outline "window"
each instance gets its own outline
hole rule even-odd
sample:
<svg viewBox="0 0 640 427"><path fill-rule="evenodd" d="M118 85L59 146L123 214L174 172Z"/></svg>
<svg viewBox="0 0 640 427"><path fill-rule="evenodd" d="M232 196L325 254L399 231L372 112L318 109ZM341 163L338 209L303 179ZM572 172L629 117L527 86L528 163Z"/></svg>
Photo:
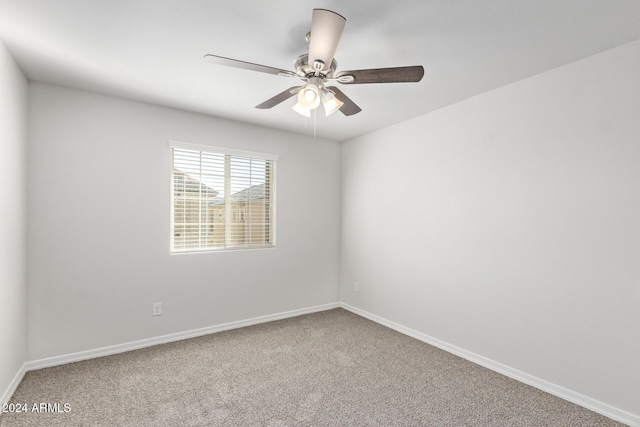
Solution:
<svg viewBox="0 0 640 427"><path fill-rule="evenodd" d="M276 155L170 141L172 156L171 186L172 190L171 227L171 252L188 252L227 249L273 247L275 242L274 230L274 188Z"/></svg>

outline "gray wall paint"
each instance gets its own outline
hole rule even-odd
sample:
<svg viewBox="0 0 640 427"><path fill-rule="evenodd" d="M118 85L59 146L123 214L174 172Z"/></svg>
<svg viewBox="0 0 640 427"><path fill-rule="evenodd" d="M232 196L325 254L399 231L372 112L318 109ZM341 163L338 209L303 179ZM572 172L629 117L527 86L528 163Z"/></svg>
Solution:
<svg viewBox="0 0 640 427"><path fill-rule="evenodd" d="M27 147L26 125L28 85L26 79L2 43L0 43L0 274L0 398L4 394L25 361L26 337L26 196L26 169Z"/></svg>
<svg viewBox="0 0 640 427"><path fill-rule="evenodd" d="M640 45L639 41L484 94L443 109L342 144L342 212L341 301L573 391L639 415L640 353L640 143ZM360 293L352 291L355 280L360 283Z"/></svg>
<svg viewBox="0 0 640 427"><path fill-rule="evenodd" d="M334 302L338 300L339 262L339 143L248 125L171 109L33 82L30 89L29 222L29 285L28 360L35 360L307 307ZM169 139L280 154L276 181L277 247L272 249L169 256L170 186L170 160ZM152 302L163 302L163 316L151 317Z"/></svg>

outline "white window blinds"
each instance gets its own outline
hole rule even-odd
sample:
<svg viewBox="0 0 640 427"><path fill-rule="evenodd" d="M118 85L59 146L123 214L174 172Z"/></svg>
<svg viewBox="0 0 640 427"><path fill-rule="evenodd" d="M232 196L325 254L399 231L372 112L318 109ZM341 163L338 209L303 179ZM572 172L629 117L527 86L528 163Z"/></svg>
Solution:
<svg viewBox="0 0 640 427"><path fill-rule="evenodd" d="M171 252L185 252L222 249L269 247L274 246L274 191L275 155L174 142L170 142L172 157L172 173Z"/></svg>

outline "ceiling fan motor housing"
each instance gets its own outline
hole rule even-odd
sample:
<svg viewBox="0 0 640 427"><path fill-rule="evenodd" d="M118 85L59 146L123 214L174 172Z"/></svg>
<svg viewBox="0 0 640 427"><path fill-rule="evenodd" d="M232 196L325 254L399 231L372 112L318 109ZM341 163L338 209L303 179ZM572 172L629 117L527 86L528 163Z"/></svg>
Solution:
<svg viewBox="0 0 640 427"><path fill-rule="evenodd" d="M314 77L316 73L316 69L314 68L313 64L309 64L308 54L303 54L298 57L294 62L294 68L298 76L304 79ZM328 71L319 73L319 76L326 78L333 78L335 70L337 69L337 61L333 58L329 67Z"/></svg>

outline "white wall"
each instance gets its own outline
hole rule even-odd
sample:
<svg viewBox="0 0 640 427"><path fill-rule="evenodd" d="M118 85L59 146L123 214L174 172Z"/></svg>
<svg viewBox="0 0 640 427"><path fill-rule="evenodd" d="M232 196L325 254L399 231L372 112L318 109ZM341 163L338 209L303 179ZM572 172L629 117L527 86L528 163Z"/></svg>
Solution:
<svg viewBox="0 0 640 427"><path fill-rule="evenodd" d="M39 83L30 83L29 224L28 360L32 361L271 314L338 301L339 263L339 195L340 149L338 143L263 128L171 109ZM273 249L169 256L170 221L170 162L169 139L280 154L276 185L277 248ZM151 317L152 302L163 302L163 316Z"/></svg>
<svg viewBox="0 0 640 427"><path fill-rule="evenodd" d="M28 88L26 79L2 43L0 43L0 402L7 398L13 381L25 362L26 332L26 185L27 136L26 132L27 94Z"/></svg>
<svg viewBox="0 0 640 427"><path fill-rule="evenodd" d="M344 143L342 147L342 189L341 300L363 310L640 417L640 210L640 41L636 42L492 91L435 112ZM360 293L353 293L353 282L360 283Z"/></svg>

